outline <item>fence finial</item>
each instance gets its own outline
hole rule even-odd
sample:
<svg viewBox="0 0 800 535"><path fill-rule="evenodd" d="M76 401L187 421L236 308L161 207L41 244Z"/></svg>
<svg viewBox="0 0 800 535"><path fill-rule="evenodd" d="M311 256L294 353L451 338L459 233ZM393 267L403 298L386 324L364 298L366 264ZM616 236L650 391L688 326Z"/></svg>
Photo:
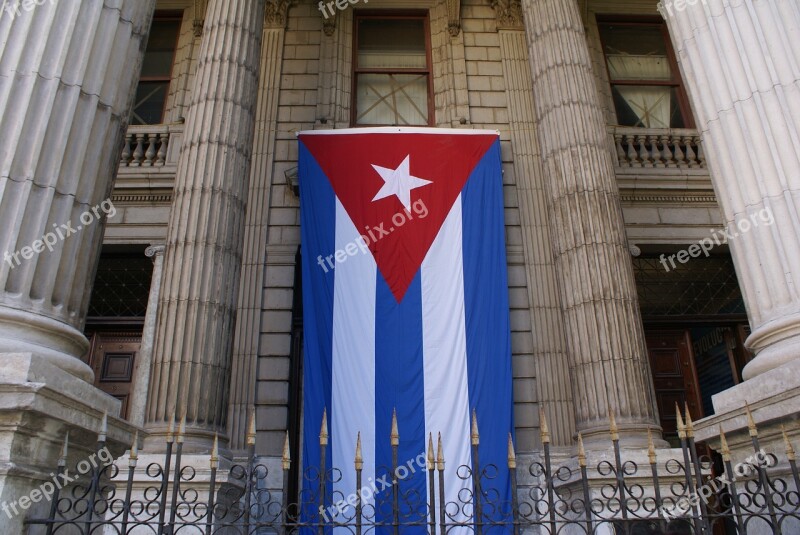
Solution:
<svg viewBox="0 0 800 535"><path fill-rule="evenodd" d="M100 431L98 435L98 443L105 443L107 439L108 425L108 413L109 412L105 411L102 418L101 423L101 427Z"/></svg>
<svg viewBox="0 0 800 535"><path fill-rule="evenodd" d="M540 435L542 444L550 443L550 435L545 412L543 407L539 406L540 431Z"/></svg>
<svg viewBox="0 0 800 535"><path fill-rule="evenodd" d="M287 430L285 437L283 452L282 459L282 466L284 471L288 471L291 465L290 448L289 432Z"/></svg>
<svg viewBox="0 0 800 535"><path fill-rule="evenodd" d="M247 435L246 442L248 446L254 446L256 441L256 414L255 407L251 410L248 426L248 430Z"/></svg>
<svg viewBox="0 0 800 535"><path fill-rule="evenodd" d="M360 432L358 432L357 437L357 441L355 454L354 465L356 470L360 470L363 468L362 445L361 439Z"/></svg>
<svg viewBox="0 0 800 535"><path fill-rule="evenodd" d="M758 430L748 403L745 403L746 413L748 422L749 436L758 438Z"/></svg>
<svg viewBox="0 0 800 535"><path fill-rule="evenodd" d="M511 469L516 469L516 458L512 436L509 431L508 438L508 456L507 454L508 468Z"/></svg>
<svg viewBox="0 0 800 535"><path fill-rule="evenodd" d="M138 459L138 436L139 438L138 430L136 430L134 436L131 446L129 458L129 467L136 467Z"/></svg>
<svg viewBox="0 0 800 535"><path fill-rule="evenodd" d="M586 466L586 454L581 433L579 431L578 436L578 458L579 466L584 467Z"/></svg>
<svg viewBox="0 0 800 535"><path fill-rule="evenodd" d="M688 402L685 402L685 408L686 428L686 432L687 438L694 438L693 420L692 421L688 405Z"/></svg>
<svg viewBox="0 0 800 535"><path fill-rule="evenodd" d="M168 427L167 436L167 442L169 443L173 442L174 438L175 420L175 412L173 411L171 415Z"/></svg>
<svg viewBox="0 0 800 535"><path fill-rule="evenodd" d="M792 461L796 461L795 451L787 434L784 425L781 425L782 435L784 440L785 448L785 452L787 456L787 460Z"/></svg>
<svg viewBox="0 0 800 535"><path fill-rule="evenodd" d="M608 413L610 425L610 435L612 441L619 441L619 432L617 424L613 410L610 404L608 407Z"/></svg>
<svg viewBox="0 0 800 535"><path fill-rule="evenodd" d="M393 409L391 429L390 440L391 446L399 446L399 432L396 414L396 409L397 408Z"/></svg>
<svg viewBox="0 0 800 535"><path fill-rule="evenodd" d="M184 442L186 429L186 413L184 412L182 416L179 428L177 439L177 443L181 444Z"/></svg>
<svg viewBox="0 0 800 535"><path fill-rule="evenodd" d="M648 427L648 456L650 464L653 465L657 463L657 457L655 448L652 434L652 430Z"/></svg>
<svg viewBox="0 0 800 535"><path fill-rule="evenodd" d="M723 458L722 460L727 462L731 460L731 454L725 435L720 424L719 428L720 444L720 452Z"/></svg>
<svg viewBox="0 0 800 535"><path fill-rule="evenodd" d="M219 457L218 434L219 433L215 433L213 445L210 460L211 469L215 469L218 467Z"/></svg>
<svg viewBox="0 0 800 535"><path fill-rule="evenodd" d="M429 432L428 450L427 455L427 470L435 470L435 457L433 444L432 437L432 433Z"/></svg>
<svg viewBox="0 0 800 535"><path fill-rule="evenodd" d="M63 468L66 464L68 454L69 442L69 431L65 432L65 436L61 451L61 454L58 461L58 466Z"/></svg>
<svg viewBox="0 0 800 535"><path fill-rule="evenodd" d="M322 418L321 428L319 437L321 446L326 446L328 443L329 433L328 435L327 416L327 408L324 408Z"/></svg>
<svg viewBox="0 0 800 535"><path fill-rule="evenodd" d="M676 411L677 429L678 435L680 439L686 439L686 431L684 422L681 413L680 408L677 403L675 405Z"/></svg>
<svg viewBox="0 0 800 535"><path fill-rule="evenodd" d="M438 470L443 471L445 468L445 460L443 452L443 446L442 441L441 432L438 433L437 457L437 466Z"/></svg>
<svg viewBox="0 0 800 535"><path fill-rule="evenodd" d="M471 445L475 446L479 445L480 439L477 417L475 408L472 412L471 433Z"/></svg>

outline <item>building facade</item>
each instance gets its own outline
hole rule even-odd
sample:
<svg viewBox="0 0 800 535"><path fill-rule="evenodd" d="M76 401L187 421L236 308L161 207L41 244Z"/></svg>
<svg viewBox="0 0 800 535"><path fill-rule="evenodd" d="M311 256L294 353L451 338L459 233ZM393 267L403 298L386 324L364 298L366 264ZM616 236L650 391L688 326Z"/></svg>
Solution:
<svg viewBox="0 0 800 535"><path fill-rule="evenodd" d="M512 0L364 0L313 3L305 0L53 0L0 13L0 251L6 252L0 267L0 500L12 500L36 487L52 469L67 430L78 454L89 450L106 412L112 452L122 455L139 429L144 452L161 453L173 419L186 415L186 454L207 458L216 434L228 459L246 455L250 414L255 414L256 452L267 465L279 466L287 433L296 459L302 421L302 321L296 132L303 130L392 125L497 129L502 142L517 451L534 458L541 449L541 414L546 418L554 451L564 460L575 456L578 432L589 451L606 452L612 413L625 448L644 448L652 435L659 449L677 445L676 403L691 413L699 438L716 447L721 426L734 450L748 446L747 404L768 445L782 448L781 427L797 442L800 396L800 225L797 196L800 161L800 9L794 0Z"/></svg>

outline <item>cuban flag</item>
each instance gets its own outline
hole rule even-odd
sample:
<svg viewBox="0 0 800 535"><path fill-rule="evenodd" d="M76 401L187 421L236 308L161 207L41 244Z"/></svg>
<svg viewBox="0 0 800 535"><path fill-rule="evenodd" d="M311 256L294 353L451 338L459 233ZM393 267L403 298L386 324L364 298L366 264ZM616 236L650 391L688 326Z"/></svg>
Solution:
<svg viewBox="0 0 800 535"><path fill-rule="evenodd" d="M430 497L425 463L429 438L441 434L445 461L445 498L449 523L474 523L474 506L462 504L474 492L472 478L459 466L472 466L471 415L475 412L480 433L479 457L481 466L494 465L493 477L482 480L482 499L496 503L511 501L506 448L512 430L512 382L503 194L499 137L496 131L413 128L362 128L298 133L302 247L302 284L304 317L303 466L319 467L322 414L327 411L330 440L326 450L326 465L338 470L328 483L323 508L305 514L307 521L353 522L355 494L363 500L365 520L392 523L392 488L395 483L400 491L401 522L420 521L420 526L404 530L425 533ZM392 464L391 429L395 410L400 440L395 474L390 473ZM357 488L353 465L359 433L364 463L361 488ZM317 495L317 482L305 482L304 496ZM485 511L484 523L497 519L498 510Z"/></svg>

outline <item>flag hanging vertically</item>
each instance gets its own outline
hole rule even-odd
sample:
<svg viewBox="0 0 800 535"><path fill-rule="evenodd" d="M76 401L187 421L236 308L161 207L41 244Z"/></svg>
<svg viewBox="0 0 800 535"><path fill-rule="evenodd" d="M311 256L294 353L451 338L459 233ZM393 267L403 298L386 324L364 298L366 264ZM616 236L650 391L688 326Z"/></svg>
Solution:
<svg viewBox="0 0 800 535"><path fill-rule="evenodd" d="M479 452L481 465L494 464L500 472L483 487L501 501L511 497L506 463L508 434L513 431L509 316L500 143L496 131L413 128L369 128L299 133L299 163L302 239L302 282L304 321L303 466L318 466L320 458L319 432L323 410L327 409L330 441L326 451L326 464L342 471L329 486L324 517L331 521L354 516L342 503L355 492L374 507L374 520L391 522L391 490L387 483L396 478L402 494L419 497L423 514L428 492L424 460L429 434L443 436L446 502L458 501L460 489L472 490L472 480L459 478L458 466L472 464L470 445L470 415L475 410L481 433ZM392 463L390 437L393 410L399 425L398 473L384 477ZM362 489L357 489L352 469L358 432L361 436L364 461ZM471 522L469 507L453 515L452 522ZM407 502L402 513L411 518L417 511Z"/></svg>

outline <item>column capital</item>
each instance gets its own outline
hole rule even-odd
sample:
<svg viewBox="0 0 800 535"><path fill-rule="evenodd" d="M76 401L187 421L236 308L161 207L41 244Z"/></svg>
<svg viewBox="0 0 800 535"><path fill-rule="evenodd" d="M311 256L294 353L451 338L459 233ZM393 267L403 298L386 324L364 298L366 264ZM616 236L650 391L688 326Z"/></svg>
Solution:
<svg viewBox="0 0 800 535"><path fill-rule="evenodd" d="M266 28L278 28L282 29L286 27L288 9L293 5L295 0L266 0L265 7L265 17L264 22Z"/></svg>
<svg viewBox="0 0 800 535"><path fill-rule="evenodd" d="M153 258L159 256L163 256L165 251L165 245L161 244L154 244L147 247L145 251L145 255L149 258Z"/></svg>
<svg viewBox="0 0 800 535"><path fill-rule="evenodd" d="M524 30L524 20L522 8L520 0L493 0L492 5L496 17L498 30Z"/></svg>

